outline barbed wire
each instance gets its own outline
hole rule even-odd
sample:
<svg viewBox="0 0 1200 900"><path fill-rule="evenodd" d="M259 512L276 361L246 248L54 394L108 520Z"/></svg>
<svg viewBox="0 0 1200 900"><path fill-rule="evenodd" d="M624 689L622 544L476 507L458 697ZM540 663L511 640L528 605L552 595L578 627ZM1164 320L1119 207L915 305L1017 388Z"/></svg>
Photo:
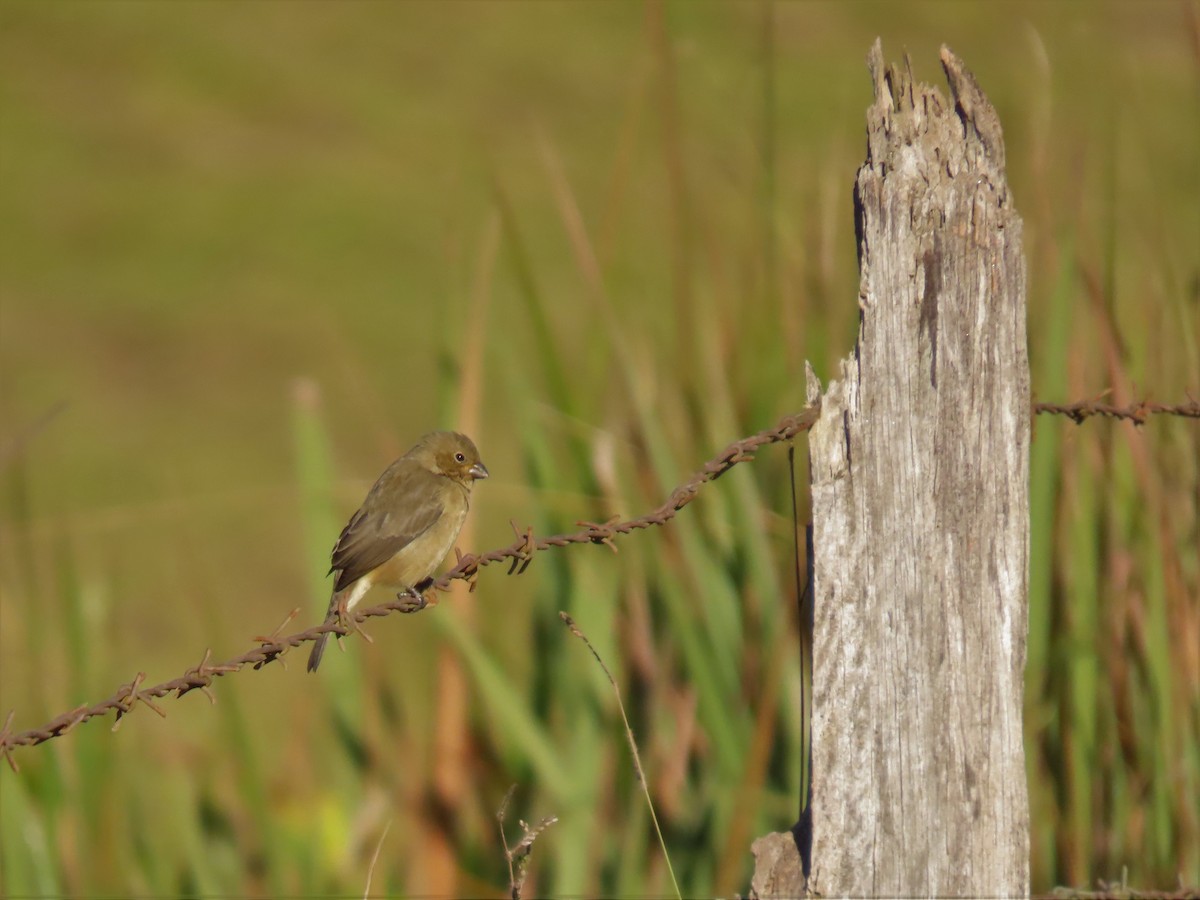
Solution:
<svg viewBox="0 0 1200 900"><path fill-rule="evenodd" d="M327 631L345 635L370 618L417 611L428 605L403 595L385 603L353 612L346 626L335 620L283 637L276 636L300 611L296 608L270 636L253 638L259 646L224 662L211 663L211 649L206 649L201 661L176 678L144 688L145 672L141 672L107 699L62 713L41 727L14 733L11 728L15 713L10 712L0 733L0 752L15 772L19 769L12 755L13 748L36 745L66 734L86 721L115 711L114 731L139 703L166 717L166 712L156 701L172 695L177 698L199 689L215 704L216 699L210 688L214 680L249 667L256 669L283 659L288 650L315 640ZM531 526L523 531L513 522L516 540L509 546L478 555L459 555L454 567L427 587L426 592L447 590L453 580L465 580L473 587L480 568L510 560L508 574L521 574L528 568L536 551L585 543L602 544L616 552L615 538L634 531L666 524L695 498L703 485L716 479L736 465L754 459L754 453L763 446L789 441L812 427L819 413L819 402L781 420L776 426L733 442L672 491L664 503L642 516L624 520L618 518L602 523L579 521L580 531L536 539Z"/></svg>
<svg viewBox="0 0 1200 900"><path fill-rule="evenodd" d="M143 689L145 672L139 672L107 699L64 712L40 727L13 733L12 727L15 711L10 712L0 732L0 752L15 772L19 768L11 752L16 747L33 746L66 734L88 720L115 712L114 732L125 716L141 703L165 718L167 712L154 701L173 695L176 699L199 689L215 704L211 686L214 680L249 666L255 669L282 660L288 650L315 640L327 631L345 635L370 618L418 611L428 605L424 597L417 604L407 594L379 605L353 612L347 626L333 620L283 637L276 636L300 611L295 608L272 635L255 638L259 646L224 662L211 663L211 649L206 649L201 661L176 678ZM754 453L763 446L788 441L811 429L820 411L819 401L763 431L733 442L672 491L664 504L639 517L601 523L581 521L579 531L536 539L531 526L523 531L513 522L516 539L511 545L479 555L459 555L454 567L430 584L425 591L446 591L454 580L466 580L473 591L479 570L501 561L510 561L508 575L524 573L537 551L584 543L603 544L616 552L615 539L632 531L665 525L694 499L703 485L716 479L736 465L754 459ZM1143 424L1151 414L1200 418L1200 403L1190 398L1185 404L1165 405L1143 400L1121 408L1092 399L1066 404L1034 403L1033 414L1064 415L1078 424L1095 415Z"/></svg>
<svg viewBox="0 0 1200 900"><path fill-rule="evenodd" d="M1034 403L1034 414L1045 414L1062 415L1079 424L1091 417L1098 416L1131 421L1138 425L1142 425L1150 415L1171 415L1189 418L1200 418L1200 403L1190 397L1187 403L1173 405L1164 405L1144 400L1133 403L1125 407L1119 407L1100 402L1100 398L1080 401L1068 404Z"/></svg>

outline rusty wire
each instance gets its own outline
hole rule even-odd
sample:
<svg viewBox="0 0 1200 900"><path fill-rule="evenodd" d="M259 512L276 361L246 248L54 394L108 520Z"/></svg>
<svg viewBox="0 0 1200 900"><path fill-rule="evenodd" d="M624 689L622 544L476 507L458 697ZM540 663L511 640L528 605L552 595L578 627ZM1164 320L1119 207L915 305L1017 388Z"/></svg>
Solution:
<svg viewBox="0 0 1200 900"><path fill-rule="evenodd" d="M65 734L92 718L116 712L115 731L124 716L141 703L165 718L166 711L153 701L172 695L180 697L194 690L202 690L212 703L216 700L210 689L214 679L251 667L257 669L282 659L288 650L312 641L328 631L344 635L369 618L418 611L426 606L403 594L388 602L352 613L348 627L333 620L287 636L275 636L300 611L294 609L273 635L256 638L258 646L225 662L210 663L211 649L206 650L201 661L177 678L144 688L145 673L139 671L129 683L121 685L112 697L65 712L40 727L14 733L11 728L15 713L10 712L0 732L0 752L15 771L19 768L11 754L12 748L37 745ZM452 569L431 583L428 590L446 591L453 580L468 580L472 590L479 570L494 563L510 560L509 574L523 574L536 552L550 548L587 543L604 545L616 552L615 538L640 529L664 525L695 498L701 487L740 463L752 460L755 451L766 445L787 441L812 428L820 411L816 403L793 415L784 417L776 426L733 442L674 490L662 505L639 517L598 523L582 521L580 531L536 539L531 528L522 530L512 523L518 538L509 546L480 555L460 555ZM1200 403L1189 398L1189 402L1172 406L1143 401L1119 408L1093 399L1067 404L1034 403L1034 414L1064 415L1078 424L1093 416L1129 420L1141 426L1150 415L1162 414L1200 419Z"/></svg>
<svg viewBox="0 0 1200 900"><path fill-rule="evenodd" d="M1034 414L1049 414L1066 416L1079 425L1090 417L1098 416L1131 421L1137 425L1142 425L1150 415L1161 414L1179 416L1189 418L1200 418L1200 402L1190 398L1186 403L1174 405L1164 405L1144 400L1133 403L1125 407L1119 407L1100 402L1099 398L1065 404L1034 403Z"/></svg>
<svg viewBox="0 0 1200 900"><path fill-rule="evenodd" d="M10 713L0 733L0 752L15 772L18 768L11 752L16 747L36 745L65 734L90 719L116 712L115 731L124 716L141 703L165 718L166 711L154 701L172 695L179 697L197 689L216 702L210 688L215 679L239 671L248 666L257 669L282 659L288 650L317 639L323 632L346 634L367 619L396 612L411 613L425 607L425 602L415 603L409 595L401 595L389 602L353 612L348 627L336 621L326 622L303 631L280 637L276 636L299 612L295 609L272 635L253 638L259 645L241 655L223 662L210 663L211 650L206 650L201 661L177 678L144 688L145 673L139 672L107 699L62 713L41 727L15 733L11 729L14 713ZM522 530L512 523L518 538L509 546L480 555L460 555L454 567L430 584L426 592L447 590L452 580L467 580L473 589L478 570L495 563L510 560L509 574L523 574L537 551L582 543L603 544L616 552L615 538L633 531L666 524L694 499L703 485L713 481L737 464L753 459L755 451L766 445L789 441L812 427L819 413L819 404L813 404L796 414L785 417L775 426L730 444L672 492L662 505L639 517L602 523L580 522L580 531L536 539L531 528Z"/></svg>

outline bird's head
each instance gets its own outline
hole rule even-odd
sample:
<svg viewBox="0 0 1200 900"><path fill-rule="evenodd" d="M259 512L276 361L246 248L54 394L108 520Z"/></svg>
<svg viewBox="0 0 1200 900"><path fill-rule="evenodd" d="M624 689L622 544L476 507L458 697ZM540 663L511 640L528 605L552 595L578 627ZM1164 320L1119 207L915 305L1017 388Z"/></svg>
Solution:
<svg viewBox="0 0 1200 900"><path fill-rule="evenodd" d="M475 480L487 478L490 474L482 461L478 450L472 440L467 436L456 432L441 431L428 434L418 442L419 454L431 470L458 483L468 489Z"/></svg>

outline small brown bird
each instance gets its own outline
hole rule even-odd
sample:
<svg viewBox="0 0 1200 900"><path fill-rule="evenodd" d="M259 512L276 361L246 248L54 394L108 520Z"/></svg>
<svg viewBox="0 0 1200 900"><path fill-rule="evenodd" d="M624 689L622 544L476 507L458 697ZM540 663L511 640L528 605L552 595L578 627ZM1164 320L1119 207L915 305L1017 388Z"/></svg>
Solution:
<svg viewBox="0 0 1200 900"><path fill-rule="evenodd" d="M429 578L452 548L467 515L472 483L489 475L471 438L456 432L436 431L425 435L378 478L360 507L342 531L332 551L330 572L336 575L326 621L343 620L373 585L398 586L422 603L417 586ZM317 671L330 631L318 637L307 664L308 671Z"/></svg>

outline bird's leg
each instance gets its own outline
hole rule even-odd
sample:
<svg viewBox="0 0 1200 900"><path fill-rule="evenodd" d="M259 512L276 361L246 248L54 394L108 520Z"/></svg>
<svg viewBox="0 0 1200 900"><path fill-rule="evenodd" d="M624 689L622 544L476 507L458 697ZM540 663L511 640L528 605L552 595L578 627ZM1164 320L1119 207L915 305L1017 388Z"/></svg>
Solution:
<svg viewBox="0 0 1200 900"><path fill-rule="evenodd" d="M397 594L397 599L402 600L409 598L398 610L403 613L415 613L425 608L428 604L423 594L411 587L407 587Z"/></svg>

